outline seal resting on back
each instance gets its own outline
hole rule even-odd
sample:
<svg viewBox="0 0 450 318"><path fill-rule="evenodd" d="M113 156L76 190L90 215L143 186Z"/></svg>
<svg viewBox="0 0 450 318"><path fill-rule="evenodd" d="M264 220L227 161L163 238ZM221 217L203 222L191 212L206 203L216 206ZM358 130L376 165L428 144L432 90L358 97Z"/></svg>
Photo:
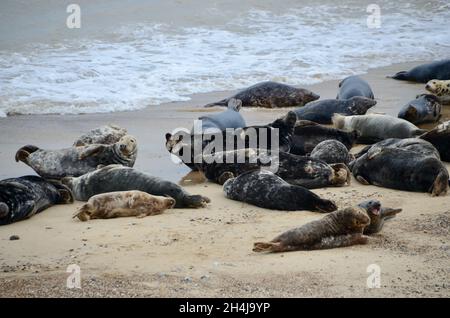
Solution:
<svg viewBox="0 0 450 318"><path fill-rule="evenodd" d="M223 131L228 128L234 128L232 129L242 128L246 126L245 121L243 117L239 112L242 106L242 102L239 100L231 98L228 103L227 110L219 113L203 115L199 119L202 123L202 132L215 131Z"/></svg>
<svg viewBox="0 0 450 318"><path fill-rule="evenodd" d="M437 149L440 155L441 160L445 161L450 162L450 120L439 125L430 131L420 136L420 138L429 142Z"/></svg>
<svg viewBox="0 0 450 318"><path fill-rule="evenodd" d="M363 233L367 235L373 234L377 233L381 231L384 225L385 221L395 217L399 213L403 210L401 209L395 209L386 207L382 207L380 202L377 200L368 200L357 205L365 210L370 219L370 224L365 227Z"/></svg>
<svg viewBox="0 0 450 318"><path fill-rule="evenodd" d="M433 95L429 94L424 94L417 96L415 100L411 101L404 106L402 108L399 112L398 117L406 120L414 124L418 124L425 123L434 122L438 121L441 116L441 109L442 107L437 97Z"/></svg>
<svg viewBox="0 0 450 318"><path fill-rule="evenodd" d="M370 157L370 151L362 156L355 160L352 166L352 172L355 178L363 184L372 184L378 186L401 190L421 192L429 192L433 196L446 195L449 184L449 175L447 170L441 161L431 156L427 156L408 150L397 148L383 148Z"/></svg>
<svg viewBox="0 0 450 318"><path fill-rule="evenodd" d="M262 208L289 211L304 210L317 211L325 213L333 211L337 209L335 203L329 200L323 199L309 190L303 187L289 184L285 181L271 172L262 170L254 170L242 174L235 178L231 178L226 181L222 187L227 198L248 203Z"/></svg>
<svg viewBox="0 0 450 318"><path fill-rule="evenodd" d="M330 127L327 127L311 121L303 120L299 120L295 125L290 152L299 155L304 155L309 154L320 142L328 140L336 140L342 143L349 150L353 147L359 135L356 131L346 131Z"/></svg>
<svg viewBox="0 0 450 318"><path fill-rule="evenodd" d="M440 103L445 105L450 104L450 80L431 80L426 84L425 89L437 97Z"/></svg>
<svg viewBox="0 0 450 318"><path fill-rule="evenodd" d="M72 203L73 199L71 191L66 187L60 184L47 181L37 176L23 176L25 177L7 179L0 181L0 225L8 224L29 218L38 213L56 204L61 204Z"/></svg>
<svg viewBox="0 0 450 318"><path fill-rule="evenodd" d="M259 83L242 90L234 95L218 102L205 105L205 107L222 106L226 106L231 98L242 100L242 106L247 107L260 107L269 108L288 107L301 106L311 101L317 100L320 96L306 89L298 88L288 85L270 81Z"/></svg>
<svg viewBox="0 0 450 318"><path fill-rule="evenodd" d="M84 146L94 144L107 144L105 145L113 144L119 141L123 137L128 134L126 129L120 127L115 125L110 124L108 125L102 126L94 129L82 135L74 141L73 146L77 147L80 146Z"/></svg>
<svg viewBox="0 0 450 318"><path fill-rule="evenodd" d="M374 95L372 90L370 86L367 81L358 76L350 76L343 79L339 84L339 91L337 95L336 99L340 99L343 100L351 98L355 96L361 96L369 98L374 100Z"/></svg>
<svg viewBox="0 0 450 318"><path fill-rule="evenodd" d="M172 182L148 175L131 168L118 165L110 165L102 168L79 177L64 177L61 181L71 189L76 200L83 201L89 200L92 196L103 193L121 191L139 190L153 195L162 196L168 196L172 198L176 201L175 208L196 208L203 207L210 202L209 198L199 195L189 195L183 188Z"/></svg>
<svg viewBox="0 0 450 318"><path fill-rule="evenodd" d="M95 195L88 200L88 202L80 207L73 218L77 217L82 221L86 221L90 219L107 219L111 218L135 216L141 218L151 215L155 215L163 213L167 209L172 208L175 204L175 200L169 197L156 196L140 191L119 191Z"/></svg>
<svg viewBox="0 0 450 318"><path fill-rule="evenodd" d="M334 164L343 163L347 166L353 158L344 144L336 140L327 140L318 144L311 152L310 157L316 159L321 160L329 164Z"/></svg>
<svg viewBox="0 0 450 318"><path fill-rule="evenodd" d="M44 150L32 145L25 146L18 150L15 157L16 161L22 161L36 171L40 176L50 179L59 179L68 176L79 176L95 170L100 166L104 166L112 164L119 164L130 167L134 166L137 154L137 146L136 139L130 135L126 135L120 139L117 143L110 145L95 144L86 146L74 147L58 150Z"/></svg>
<svg viewBox="0 0 450 318"><path fill-rule="evenodd" d="M331 124L333 115L337 113L345 115L362 115L366 114L366 111L378 103L374 100L366 97L355 96L345 100L337 99L328 99L311 102L304 106L296 109L295 112L299 120L307 120L322 124Z"/></svg>
<svg viewBox="0 0 450 318"><path fill-rule="evenodd" d="M358 206L356 207L350 207L333 212L326 215L320 219L309 222L300 227L285 232L275 238L269 242L255 242L253 252L280 252L304 250L327 249L367 243L368 237L363 235L364 228L369 225L370 220L365 207Z"/></svg>
<svg viewBox="0 0 450 318"><path fill-rule="evenodd" d="M435 79L440 80L450 80L450 59L446 59L426 64L419 65L408 71L401 71L390 77L394 79L422 83L426 83L431 80Z"/></svg>

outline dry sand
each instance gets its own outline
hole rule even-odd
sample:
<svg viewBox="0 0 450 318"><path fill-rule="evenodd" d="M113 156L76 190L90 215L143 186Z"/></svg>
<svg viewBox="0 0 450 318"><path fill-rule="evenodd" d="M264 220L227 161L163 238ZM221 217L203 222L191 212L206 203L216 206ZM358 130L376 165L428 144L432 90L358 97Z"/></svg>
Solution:
<svg viewBox="0 0 450 318"><path fill-rule="evenodd" d="M363 186L353 179L350 187L318 189L313 192L336 201L340 208L353 205L369 198L380 199L385 206L404 208L403 212L385 225L381 233L372 237L368 245L330 250L271 254L258 254L251 251L253 242L271 239L279 233L323 216L318 213L272 211L225 199L220 186L209 183L187 186L188 191L209 196L213 202L205 209L173 209L163 214L142 219L128 218L82 222L70 218L80 203L53 207L27 220L0 228L0 296L88 297L97 296L212 297L315 297L319 296L332 297L450 297L450 196L432 198L428 194L398 191L372 186ZM47 148L68 147L76 136L96 126L112 122L128 128L138 139L140 147L136 168L176 182L188 172L187 168L172 163L164 145L164 133L180 126L189 128L202 110L199 106L227 96L229 91L192 96L192 101L153 106L141 111L106 114L67 116L19 116L0 119L0 179L33 173L31 169L13 160L16 149L28 143ZM400 107L423 91L423 85L395 81L384 77L418 63L411 63L375 69L363 76L371 83L379 104L371 111L396 115ZM268 123L288 109L273 110L242 110L248 124ZM366 287L367 267L370 263L381 266L381 288L371 289ZM75 263L81 267L81 289L68 289L66 267ZM323 98L335 98L338 80L311 86ZM18 235L20 240L10 241L10 235ZM450 106L445 109L445 118L449 118Z"/></svg>

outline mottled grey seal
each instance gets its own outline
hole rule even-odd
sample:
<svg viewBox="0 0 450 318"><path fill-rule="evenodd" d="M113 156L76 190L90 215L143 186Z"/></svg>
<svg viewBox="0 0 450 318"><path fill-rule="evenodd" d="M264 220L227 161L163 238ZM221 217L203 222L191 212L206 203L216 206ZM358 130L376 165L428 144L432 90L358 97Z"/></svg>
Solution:
<svg viewBox="0 0 450 318"><path fill-rule="evenodd" d="M329 164L333 164L342 163L346 165L353 159L352 155L349 152L345 145L340 142L336 140L327 140L318 144L312 151L310 155L311 158L318 159L323 161Z"/></svg>
<svg viewBox="0 0 450 318"><path fill-rule="evenodd" d="M437 96L440 103L445 105L450 104L450 80L432 80L426 83L425 89L434 95Z"/></svg>
<svg viewBox="0 0 450 318"><path fill-rule="evenodd" d="M387 115L375 114L348 116L344 116L336 113L333 117L333 123L335 128L351 131L355 130L359 133L358 142L363 143L372 143L391 138L402 138L400 139L416 137L427 131L422 129L421 129L406 120Z"/></svg>
<svg viewBox="0 0 450 318"><path fill-rule="evenodd" d="M89 199L87 203L82 205L77 211L73 218L77 217L82 221L86 221L90 219L107 219L111 218L135 216L139 218L151 215L155 215L163 213L167 209L172 208L175 204L175 200L169 197L157 196L152 195L145 192L133 190L134 191L126 191L112 192L95 195Z"/></svg>
<svg viewBox="0 0 450 318"><path fill-rule="evenodd" d="M439 125L430 131L423 134L419 138L430 142L438 150L441 158L441 160L445 161L450 162L450 120Z"/></svg>
<svg viewBox="0 0 450 318"><path fill-rule="evenodd" d="M123 136L127 135L127 130L118 126L110 124L93 129L77 138L72 146L83 146L95 144L107 144L105 145L113 144L119 141Z"/></svg>
<svg viewBox="0 0 450 318"><path fill-rule="evenodd" d="M73 199L71 191L63 185L57 183L47 181L37 176L23 176L25 177L7 179L0 181L0 225L8 224L29 218L55 204L61 204L72 203Z"/></svg>
<svg viewBox="0 0 450 318"><path fill-rule="evenodd" d="M358 76L354 75L355 76L350 76L343 79L339 84L339 91L337 95L336 99L341 99L343 100L351 98L355 96L360 96L369 98L374 100L374 95L372 90L368 82Z"/></svg>
<svg viewBox="0 0 450 318"><path fill-rule="evenodd" d="M392 76L387 76L394 79L414 82L425 83L433 79L444 80L450 80L450 59L445 59L447 60L442 60L420 65L415 67L408 71L403 71L399 72Z"/></svg>
<svg viewBox="0 0 450 318"><path fill-rule="evenodd" d="M312 101L319 99L320 96L306 89L298 88L288 85L270 81L259 83L242 90L234 95L218 102L205 105L205 107L220 106L226 106L231 98L242 100L242 106L271 108L300 106Z"/></svg>
<svg viewBox="0 0 450 318"><path fill-rule="evenodd" d="M364 228L363 233L367 235L374 234L380 232L382 229L386 220L393 218L403 210L401 209L395 209L386 207L382 207L381 203L377 200L370 200L360 203L358 206L365 209L370 219L370 224Z"/></svg>
<svg viewBox="0 0 450 318"><path fill-rule="evenodd" d="M244 173L235 178L229 178L222 187L227 198L248 203L262 208L289 211L304 210L317 211L325 213L333 211L337 209L336 205L332 201L321 198L309 190L303 187L289 184L285 181L271 172L263 170L252 170Z"/></svg>
<svg viewBox="0 0 450 318"><path fill-rule="evenodd" d="M58 150L44 150L32 145L25 146L18 150L15 158L17 162L22 161L36 171L40 176L50 179L59 179L68 176L80 176L89 172L93 171L99 167L111 164L119 164L130 167L134 166L137 154L137 146L136 139L130 135L126 135L120 139L117 143L110 145L103 145L99 144L69 148Z"/></svg>
<svg viewBox="0 0 450 318"><path fill-rule="evenodd" d="M384 148L369 158L369 152L354 161L352 168L352 172L355 178L360 182L364 184L372 184L378 186L401 190L423 192L429 192L433 196L446 195L449 184L449 175L447 170L441 161L431 156L425 156L415 152L398 148Z"/></svg>
<svg viewBox="0 0 450 318"><path fill-rule="evenodd" d="M367 243L368 237L363 235L363 229L370 224L370 219L365 208L359 207L350 207L333 212L326 215L320 219L312 221L301 226L283 233L269 242L258 242L254 243L253 251L258 252L280 252L304 250L327 249Z"/></svg>
<svg viewBox="0 0 450 318"><path fill-rule="evenodd" d="M79 177L66 177L62 179L62 183L68 186L71 190L76 200L83 201L89 200L92 196L103 193L121 191L139 190L153 195L162 196L168 196L176 200L175 208L196 208L203 207L211 201L206 197L199 195L189 195L183 188L172 182L148 175L131 168L120 165L110 165L102 168Z"/></svg>
<svg viewBox="0 0 450 318"><path fill-rule="evenodd" d="M402 107L398 114L398 118L404 119L414 124L417 124L433 122L437 122L441 116L441 109L442 107L437 97L433 95L429 94L423 94L416 97L416 99L412 100Z"/></svg>
<svg viewBox="0 0 450 318"><path fill-rule="evenodd" d="M206 132L217 131L223 131L228 128L234 128L232 129L242 128L246 126L245 121L243 117L239 112L242 106L242 101L232 98L228 101L228 109L222 112L213 114L209 114L199 117L199 120L201 120L202 126L202 131Z"/></svg>
<svg viewBox="0 0 450 318"><path fill-rule="evenodd" d="M299 120L307 120L322 124L332 124L332 116L336 113L347 115L362 115L366 114L367 110L376 105L376 100L364 97L356 96L349 99L342 100L332 99L321 100L308 103L308 104L302 107L295 109L295 112Z"/></svg>

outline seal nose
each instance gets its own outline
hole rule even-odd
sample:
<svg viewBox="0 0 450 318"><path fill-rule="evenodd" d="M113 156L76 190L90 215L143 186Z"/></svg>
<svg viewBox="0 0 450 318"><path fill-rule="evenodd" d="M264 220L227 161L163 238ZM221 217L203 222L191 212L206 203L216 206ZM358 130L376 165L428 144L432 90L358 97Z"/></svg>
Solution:
<svg viewBox="0 0 450 318"><path fill-rule="evenodd" d="M425 89L428 89L426 90L430 89L430 85L427 84L425 87Z"/></svg>
<svg viewBox="0 0 450 318"><path fill-rule="evenodd" d="M120 150L125 150L126 149L126 145L122 144L120 146Z"/></svg>

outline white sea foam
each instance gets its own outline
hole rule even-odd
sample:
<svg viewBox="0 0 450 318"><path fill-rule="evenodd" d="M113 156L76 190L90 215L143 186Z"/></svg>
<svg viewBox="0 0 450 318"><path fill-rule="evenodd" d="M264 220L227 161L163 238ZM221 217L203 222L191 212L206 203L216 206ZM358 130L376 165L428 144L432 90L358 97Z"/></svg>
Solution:
<svg viewBox="0 0 450 318"><path fill-rule="evenodd" d="M426 8L409 5L391 11L386 3L380 29L369 29L366 24L367 13L364 6L359 7L342 5L338 8L320 5L294 9L287 14L277 15L268 11L252 10L242 16L237 17L221 27L208 28L204 26L179 28L164 24L135 24L122 27L109 42L101 41L66 41L57 45L39 45L29 50L13 53L0 50L0 117L6 114L80 113L107 112L137 109L164 102L188 100L190 94L222 90L237 89L265 80L273 80L296 85L319 82L364 72L371 68L407 61L450 57L450 34L441 27L450 21L450 12L440 6Z"/></svg>

